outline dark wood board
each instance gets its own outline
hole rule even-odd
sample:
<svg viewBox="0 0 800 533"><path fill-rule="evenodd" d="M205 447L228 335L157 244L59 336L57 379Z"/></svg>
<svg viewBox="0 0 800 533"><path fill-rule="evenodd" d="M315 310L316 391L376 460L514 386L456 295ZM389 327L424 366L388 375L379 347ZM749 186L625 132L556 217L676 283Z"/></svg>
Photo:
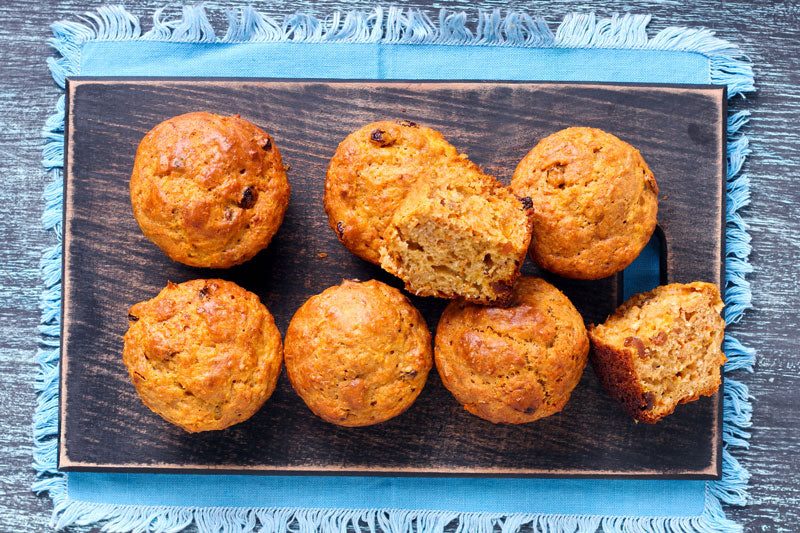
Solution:
<svg viewBox="0 0 800 533"><path fill-rule="evenodd" d="M387 423L357 430L323 423L306 408L283 375L272 398L251 420L223 431L191 435L153 415L138 399L120 359L127 309L136 302L153 297L165 284L201 277L225 277L257 293L274 315L283 334L294 311L309 297L346 278L376 278L399 287L400 281L347 252L336 240L321 206L326 165L339 141L360 125L382 118L405 118L431 125L485 169L507 183L516 164L541 137L566 126L581 124L601 127L637 145L652 168L663 191L658 221L667 241L667 281L721 280L724 155L724 89L716 87L660 87L584 84L241 81L77 79L69 83L65 193L65 232L61 414L59 465L62 469L401 474L464 475L619 476L715 478L719 471L720 395L681 407L676 414L655 426L636 424L611 403L589 367L563 413L523 426L496 426L467 414L453 399L433 372L422 394L409 411ZM197 269L174 263L142 235L131 214L127 184L136 146L143 135L159 121L193 109L240 115L270 131L289 166L292 197L285 221L269 248L244 265L226 271ZM588 323L600 321L619 303L619 277L585 283L547 276L574 301ZM446 301L432 298L412 298L433 331ZM529 262L523 271L537 272Z"/></svg>

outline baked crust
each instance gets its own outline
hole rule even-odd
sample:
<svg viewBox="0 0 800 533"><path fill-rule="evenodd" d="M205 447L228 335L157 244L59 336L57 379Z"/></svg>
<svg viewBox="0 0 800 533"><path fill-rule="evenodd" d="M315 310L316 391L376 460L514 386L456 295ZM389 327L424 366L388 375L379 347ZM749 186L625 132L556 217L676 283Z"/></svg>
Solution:
<svg viewBox="0 0 800 533"><path fill-rule="evenodd" d="M138 147L130 183L130 190L133 213L143 233L173 260L195 267L227 268L247 261L267 246L280 226L289 201L290 190L280 152L269 134L238 116L222 116L204 112L194 112L174 117L157 125L143 138Z"/></svg>
<svg viewBox="0 0 800 533"><path fill-rule="evenodd" d="M557 132L541 140L520 162L511 181L511 188L517 196L532 198L534 222L529 256L544 269L569 278L596 279L607 277L622 270L634 260L648 242L656 226L658 198L658 188L653 174L638 151L627 143L610 134L594 128L572 127Z"/></svg>
<svg viewBox="0 0 800 533"><path fill-rule="evenodd" d="M653 397L646 394L637 378L632 363L632 354L630 350L619 350L602 342L591 336L592 327L590 324L590 331L591 347L590 358L593 369L603 387L629 415L641 422L656 423L660 418L652 415L650 411L653 406Z"/></svg>
<svg viewBox="0 0 800 533"><path fill-rule="evenodd" d="M438 324L435 342L435 360L442 382L467 411L491 422L515 424L530 422L556 413L562 410L580 379L587 361L589 342L581 316L564 294L540 278L522 276L515 285L512 306L505 308L480 306L456 300L447 306Z"/></svg>
<svg viewBox="0 0 800 533"><path fill-rule="evenodd" d="M269 311L263 306L256 295L231 282L219 279L197 279L179 284L169 283L155 298L133 305L128 313L129 328L124 338L123 361L140 398L147 407L168 421L190 432L220 430L247 419L259 409L274 391L281 368L283 351L280 334Z"/></svg>
<svg viewBox="0 0 800 533"><path fill-rule="evenodd" d="M311 297L294 315L287 330L285 354L287 373L294 389L314 413L330 423L351 427L372 425L391 419L408 409L422 390L433 363L430 334L422 316L398 290L375 280L363 282L345 280L340 284Z"/></svg>

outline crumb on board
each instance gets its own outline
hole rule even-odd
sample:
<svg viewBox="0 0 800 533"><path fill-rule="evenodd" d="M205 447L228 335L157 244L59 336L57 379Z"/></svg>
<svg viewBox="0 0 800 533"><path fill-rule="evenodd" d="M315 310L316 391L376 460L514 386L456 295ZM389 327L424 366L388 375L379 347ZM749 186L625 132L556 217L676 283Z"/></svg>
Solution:
<svg viewBox="0 0 800 533"><path fill-rule="evenodd" d="M289 171L291 167L290 168L290 164L286 164L285 163L284 168L285 171Z"/></svg>
<svg viewBox="0 0 800 533"><path fill-rule="evenodd" d="M323 259L327 257L327 253L322 252L317 254L317 257Z"/></svg>
<svg viewBox="0 0 800 533"><path fill-rule="evenodd" d="M664 200L668 199L668 195L665 194L662 198Z"/></svg>

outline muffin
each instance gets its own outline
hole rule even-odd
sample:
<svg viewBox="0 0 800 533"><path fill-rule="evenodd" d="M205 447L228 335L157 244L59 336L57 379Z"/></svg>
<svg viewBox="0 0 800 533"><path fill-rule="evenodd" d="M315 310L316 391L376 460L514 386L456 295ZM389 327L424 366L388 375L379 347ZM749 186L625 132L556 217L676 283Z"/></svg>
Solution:
<svg viewBox="0 0 800 533"><path fill-rule="evenodd" d="M581 316L566 296L553 286L539 278L523 276L515 284L513 306L505 308L479 306L458 300L449 304L440 320L435 337L435 357L437 369L445 386L470 413L494 423L517 424L531 422L563 410L586 365L589 342Z"/></svg>
<svg viewBox="0 0 800 533"><path fill-rule="evenodd" d="M161 417L189 432L220 430L248 419L261 407L274 391L281 368L283 352L281 338L270 313L261 303L256 295L231 282L219 279L199 279L177 284L170 283L154 298L131 307L128 316L129 328L124 338L123 359L138 394L145 405Z"/></svg>
<svg viewBox="0 0 800 533"><path fill-rule="evenodd" d="M513 283L518 276L528 248L531 232L530 210L509 191L489 176L477 175L460 181L419 187L408 195L392 218L384 233L380 259L382 268L404 280L407 290L417 295L450 298L462 297L469 301L486 304L505 305L511 300Z"/></svg>
<svg viewBox="0 0 800 533"><path fill-rule="evenodd" d="M432 364L431 336L421 315L398 290L375 280L365 282L345 281L310 298L294 315L287 330L285 354L287 373L293 387L312 411L327 422L350 427L371 425L391 419L406 410L421 392Z"/></svg>
<svg viewBox="0 0 800 533"><path fill-rule="evenodd" d="M689 402L716 393L721 383L721 366L727 361L721 350L725 325L720 313L724 305L716 285L703 282L694 282L687 284L670 284L646 293L635 295L619 307L602 325L589 327L592 349L591 358L592 366L602 385L627 413L639 422L654 423L673 412L678 404Z"/></svg>
<svg viewBox="0 0 800 533"><path fill-rule="evenodd" d="M437 178L448 180L482 173L478 168L434 130L406 120L376 122L365 126L349 135L341 142L329 164L325 186L324 203L330 225L344 246L365 260L379 265L384 232L394 213L418 181L427 182Z"/></svg>
<svg viewBox="0 0 800 533"><path fill-rule="evenodd" d="M634 260L648 242L656 226L658 188L653 175L638 150L613 135L594 128L574 127L562 130L543 139L525 156L516 169L510 187L518 196L531 198L534 220L530 251L530 258L544 269L569 278L597 279L609 276L622 270Z"/></svg>
<svg viewBox="0 0 800 533"><path fill-rule="evenodd" d="M133 213L144 235L162 249L171 259L194 267L226 268L245 262L267 246L282 222L289 200L290 189L279 150L268 133L236 115L228 117L204 112L194 112L171 118L157 125L142 139L137 150L130 186Z"/></svg>

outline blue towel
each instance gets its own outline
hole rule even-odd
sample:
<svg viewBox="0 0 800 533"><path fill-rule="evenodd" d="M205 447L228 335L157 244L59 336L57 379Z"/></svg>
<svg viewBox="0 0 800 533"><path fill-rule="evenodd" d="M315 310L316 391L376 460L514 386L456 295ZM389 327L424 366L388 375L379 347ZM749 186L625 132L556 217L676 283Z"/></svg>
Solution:
<svg viewBox="0 0 800 533"><path fill-rule="evenodd" d="M394 478L390 477L176 475L156 474L60 473L56 470L61 242L43 253L42 268L44 283L38 407L34 418L36 491L49 491L54 501L53 525L102 523L111 531L176 531L194 522L200 531L346 531L349 524L354 530L425 533L442 531L447 524L466 532L517 531L527 523L538 531L589 532L601 527L606 531L738 531L742 528L725 517L721 503L744 504L747 474L729 450L747 445L750 406L747 388L727 375L725 385L723 476L721 481ZM651 17L630 15L600 19L591 14L567 16L553 34L545 22L522 13L481 12L473 26L464 13L441 11L436 22L420 11L376 8L372 13L335 13L323 21L301 13L287 17L281 24L249 7L229 12L229 27L224 37L218 38L202 7L184 7L182 16L167 20L161 8L155 12L153 28L142 36L138 19L118 6L87 14L83 22L54 23L52 44L61 55L48 61L56 81L63 88L65 76L189 76L392 79L460 79L596 81L725 84L731 99L754 89L751 69L735 47L703 29L667 28L651 38L645 31ZM739 172L749 151L747 138L739 132L748 115L741 111L728 119L727 323L735 323L750 303L747 226L737 212L749 199L749 181ZM44 225L61 238L64 97L46 126L45 164L54 178L45 193ZM626 295L658 285L657 245L655 241L625 273ZM754 352L738 343L728 330L726 372L752 368Z"/></svg>

